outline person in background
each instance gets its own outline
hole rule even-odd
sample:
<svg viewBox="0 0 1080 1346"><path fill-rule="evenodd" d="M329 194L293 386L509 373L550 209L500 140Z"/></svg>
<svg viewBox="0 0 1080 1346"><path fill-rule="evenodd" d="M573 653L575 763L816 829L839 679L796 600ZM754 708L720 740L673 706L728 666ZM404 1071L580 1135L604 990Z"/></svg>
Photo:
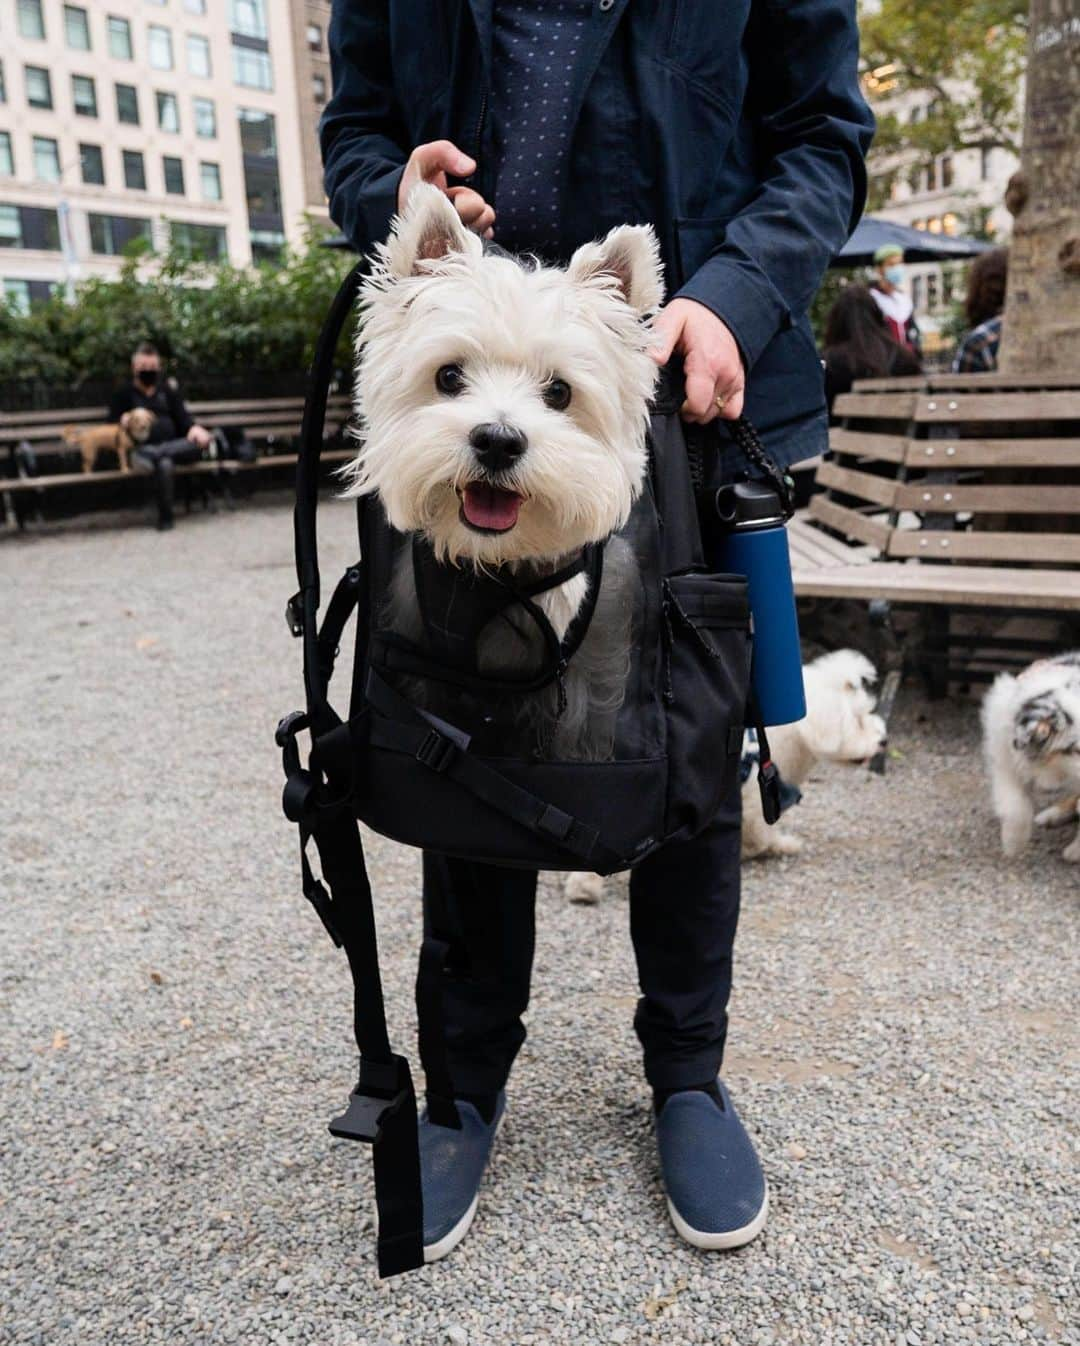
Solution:
<svg viewBox="0 0 1080 1346"><path fill-rule="evenodd" d="M883 244L874 254L875 275L871 283L870 292L889 327L896 342L906 347L917 357L921 357L921 336L914 316L912 300L905 291L906 274L903 249L898 244Z"/></svg>
<svg viewBox="0 0 1080 1346"><path fill-rule="evenodd" d="M116 391L110 402L107 415L110 422L124 424L126 415L136 408L145 408L154 413L155 421L148 440L133 450L132 459L154 473L158 513L157 528L163 530L172 529L174 522L175 465L198 460L214 439L211 432L192 420L174 379L164 380L160 353L150 342L141 342L131 358L132 379Z"/></svg>
<svg viewBox="0 0 1080 1346"><path fill-rule="evenodd" d="M981 254L970 267L965 305L965 312L971 328L959 346L952 367L953 373L988 373L996 370L1007 281L1008 252L1004 247Z"/></svg>
<svg viewBox="0 0 1080 1346"><path fill-rule="evenodd" d="M830 309L825 322L824 351L826 397L831 417L835 397L850 390L855 380L864 378L915 375L921 373L920 361L910 348L897 342L871 291L866 286L851 284L842 291Z"/></svg>

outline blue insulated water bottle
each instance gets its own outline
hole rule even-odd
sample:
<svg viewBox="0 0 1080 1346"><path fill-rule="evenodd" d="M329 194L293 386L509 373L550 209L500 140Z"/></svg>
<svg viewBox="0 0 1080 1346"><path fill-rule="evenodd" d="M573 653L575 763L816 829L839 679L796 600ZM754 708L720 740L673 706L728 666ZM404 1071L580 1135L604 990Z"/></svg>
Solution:
<svg viewBox="0 0 1080 1346"><path fill-rule="evenodd" d="M716 492L715 501L722 531L716 561L718 571L747 576L754 635L752 682L764 725L783 725L804 718L806 711L797 616L784 514L780 498L774 487L763 481L749 481L723 486Z"/></svg>

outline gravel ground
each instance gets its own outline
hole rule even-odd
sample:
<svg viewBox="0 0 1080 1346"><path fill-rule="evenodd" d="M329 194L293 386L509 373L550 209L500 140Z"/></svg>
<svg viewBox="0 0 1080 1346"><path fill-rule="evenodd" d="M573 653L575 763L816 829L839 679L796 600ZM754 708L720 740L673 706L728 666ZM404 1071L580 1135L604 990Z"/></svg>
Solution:
<svg viewBox="0 0 1080 1346"><path fill-rule="evenodd" d="M136 525L58 530L0 542L6 731L0 955L3 1130L0 1134L0 1341L55 1346L166 1342L318 1343L322 1346L666 1343L928 1346L938 1342L1077 1341L1075 1113L1078 873L1059 859L1062 836L1041 836L1023 867L1002 864L977 761L977 715L971 703L927 704L906 688L892 726L898 756L884 780L856 770L821 771L794 820L810 844L802 857L748 868L726 1077L760 1146L774 1196L767 1234L738 1254L701 1254L680 1243L666 1219L631 1019L636 987L620 885L595 909L566 906L556 880L543 881L531 1024L474 1233L447 1262L383 1284L374 1275L368 1154L325 1133L353 1077L347 970L299 894L294 831L281 818L273 723L300 700L298 653L281 617L292 583L288 511L269 501L216 517L192 517L166 536ZM411 987L420 920L417 856L376 838L371 847L394 1035L413 1054ZM346 509L325 508L332 577L350 558Z"/></svg>

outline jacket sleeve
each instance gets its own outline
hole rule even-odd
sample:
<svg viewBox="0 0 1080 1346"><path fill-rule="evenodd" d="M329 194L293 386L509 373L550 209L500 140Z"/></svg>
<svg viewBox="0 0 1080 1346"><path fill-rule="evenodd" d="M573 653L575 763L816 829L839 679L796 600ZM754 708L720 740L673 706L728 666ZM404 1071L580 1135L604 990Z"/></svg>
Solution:
<svg viewBox="0 0 1080 1346"><path fill-rule="evenodd" d="M750 23L748 116L752 121L760 156L761 176L757 192L727 226L722 243L677 293L710 307L732 330L749 370L775 335L805 312L832 257L846 241L862 213L866 191L865 155L873 134L873 117L861 94L858 76L858 37L854 0L754 0Z"/></svg>
<svg viewBox="0 0 1080 1346"><path fill-rule="evenodd" d="M171 382L167 385L166 396L170 416L179 436L186 436L194 423L179 388Z"/></svg>
<svg viewBox="0 0 1080 1346"><path fill-rule="evenodd" d="M132 409L133 403L130 388L125 385L116 389L111 396L107 413L107 421L111 424L118 424L122 416L128 411Z"/></svg>
<svg viewBox="0 0 1080 1346"><path fill-rule="evenodd" d="M397 190L408 154L407 136L394 100L389 37L387 0L334 0L328 35L334 93L320 120L320 137L330 214L354 247L362 252L386 238L396 206Z"/></svg>

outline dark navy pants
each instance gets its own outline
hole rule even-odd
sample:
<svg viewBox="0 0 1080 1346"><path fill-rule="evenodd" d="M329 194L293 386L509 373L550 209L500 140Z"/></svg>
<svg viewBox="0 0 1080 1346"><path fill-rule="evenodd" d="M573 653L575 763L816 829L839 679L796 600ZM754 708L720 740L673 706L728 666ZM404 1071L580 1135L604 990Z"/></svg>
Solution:
<svg viewBox="0 0 1080 1346"><path fill-rule="evenodd" d="M705 832L691 842L664 848L633 869L630 881L630 923L641 994L633 1022L643 1049L646 1079L654 1089L666 1090L707 1083L717 1075L723 1055L740 891L740 802L738 792ZM424 854L424 930L449 944L442 998L448 1071L456 1094L491 1093L503 1088L526 1032L520 1017L528 1005L534 946L536 873Z"/></svg>

